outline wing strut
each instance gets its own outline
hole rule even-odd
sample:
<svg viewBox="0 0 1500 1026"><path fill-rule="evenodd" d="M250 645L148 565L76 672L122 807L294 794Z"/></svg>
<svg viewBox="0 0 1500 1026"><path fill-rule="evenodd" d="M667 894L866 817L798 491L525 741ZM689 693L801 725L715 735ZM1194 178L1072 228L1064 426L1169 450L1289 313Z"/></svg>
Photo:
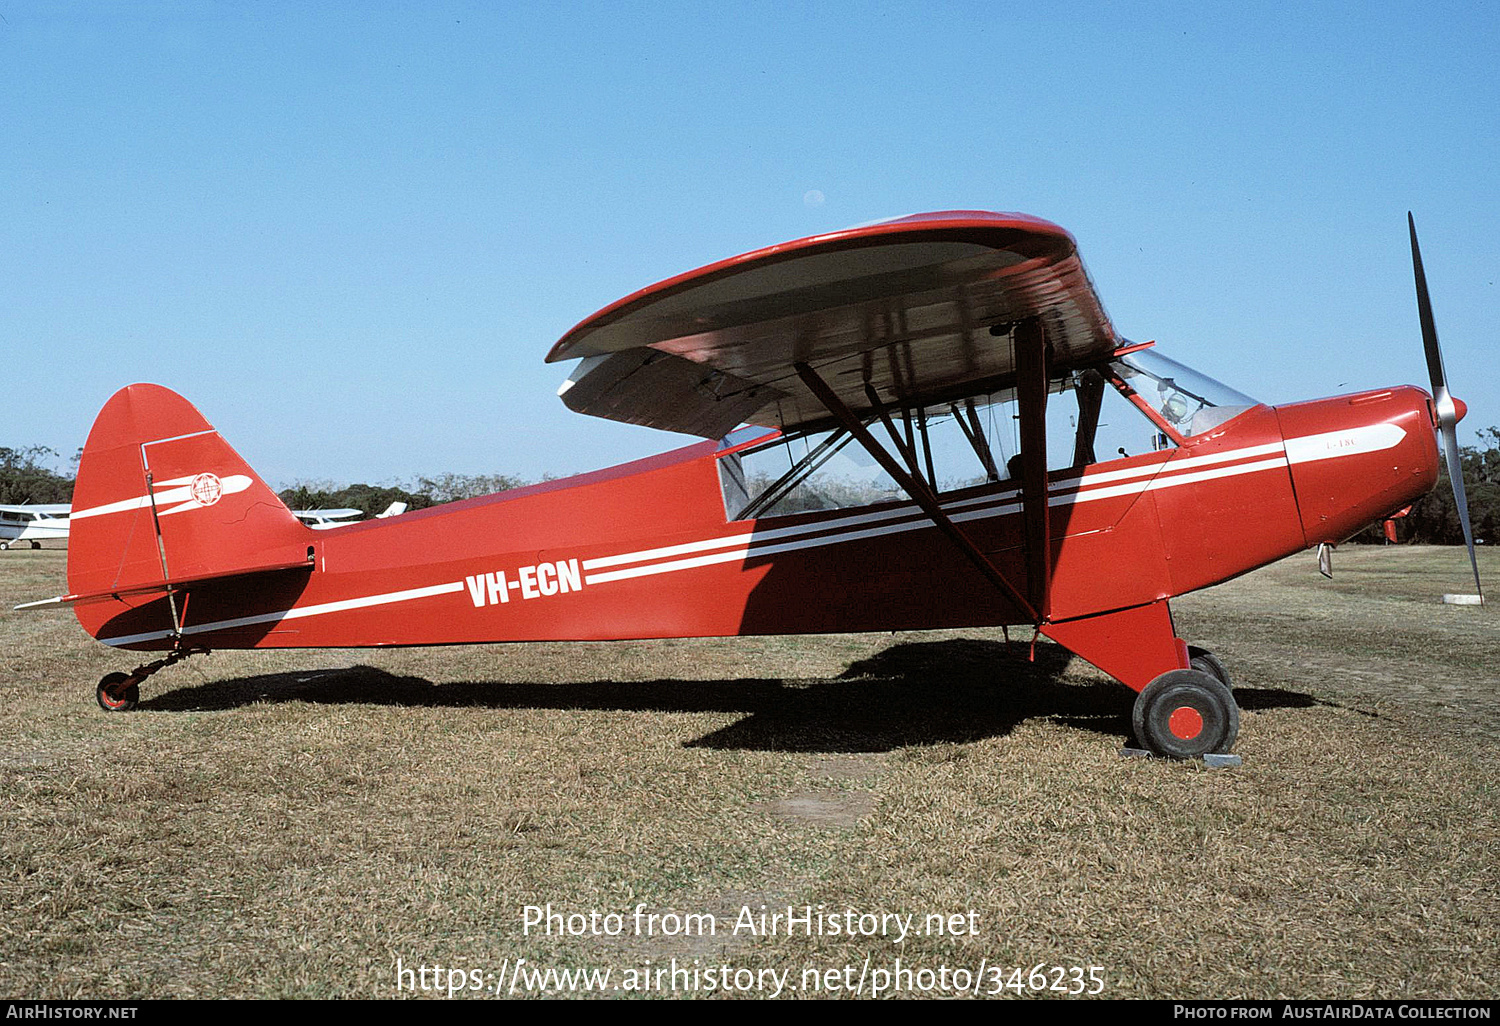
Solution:
<svg viewBox="0 0 1500 1026"><path fill-rule="evenodd" d="M1076 392L1079 409L1079 421L1076 435L1073 465L1079 468L1096 462L1095 445L1106 381L1098 371L1091 369L1079 375L1076 380Z"/></svg>
<svg viewBox="0 0 1500 1026"><path fill-rule="evenodd" d="M982 574L1008 596L1034 624L1042 622L1032 604L1015 588L962 530L944 513L932 488L918 477L908 473L895 458L876 441L866 428L813 369L806 363L796 362L794 368L803 382L833 416L857 440L944 534L948 536ZM893 440L897 440L896 432L884 413L883 405L877 403L876 408L891 430Z"/></svg>
<svg viewBox="0 0 1500 1026"><path fill-rule="evenodd" d="M1013 334L1017 372L1020 448L1023 457L1021 475L1028 597L1032 608L1047 615L1051 570L1049 498L1048 494L1045 414L1049 379L1048 356L1043 329L1039 320L1031 318L1016 325Z"/></svg>
<svg viewBox="0 0 1500 1026"><path fill-rule="evenodd" d="M865 392L873 408L889 434L895 448L905 461L911 478L918 481L922 480L916 454L910 436L904 443L885 406L872 386L866 382ZM908 435L910 432L910 418L903 413Z"/></svg>
<svg viewBox="0 0 1500 1026"><path fill-rule="evenodd" d="M984 467L989 483L997 483L1000 479L991 451L976 412L974 401L971 397L965 401L965 409L962 414L956 404L949 405L956 422Z"/></svg>

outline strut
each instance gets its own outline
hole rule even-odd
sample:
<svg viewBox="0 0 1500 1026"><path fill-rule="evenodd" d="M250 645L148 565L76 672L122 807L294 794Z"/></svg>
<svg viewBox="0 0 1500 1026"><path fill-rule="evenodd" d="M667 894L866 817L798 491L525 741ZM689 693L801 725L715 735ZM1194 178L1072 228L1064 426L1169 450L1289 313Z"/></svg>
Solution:
<svg viewBox="0 0 1500 1026"><path fill-rule="evenodd" d="M1042 622L1033 604L1014 587L965 533L944 513L932 486L910 473L874 439L865 426L848 408L809 364L798 362L793 365L800 378L838 422L854 437L891 477L988 580L1008 596L1034 625ZM876 412L891 430L894 442L898 437L882 405L877 404ZM915 466L914 453L910 461Z"/></svg>

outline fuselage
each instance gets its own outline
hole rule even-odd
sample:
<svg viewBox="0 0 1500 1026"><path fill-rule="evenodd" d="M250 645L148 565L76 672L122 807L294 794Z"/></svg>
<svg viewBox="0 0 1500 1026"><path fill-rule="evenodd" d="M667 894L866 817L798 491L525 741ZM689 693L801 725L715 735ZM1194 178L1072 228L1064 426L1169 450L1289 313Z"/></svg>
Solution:
<svg viewBox="0 0 1500 1026"><path fill-rule="evenodd" d="M312 566L193 584L180 613L184 641L207 648L338 647L812 633L985 626L1034 622L967 560L914 503L903 501L747 520L728 519L719 465L733 450L708 441L608 470L327 531L305 530ZM1151 603L1226 580L1320 542L1337 542L1426 493L1437 480L1437 453L1427 393L1405 386L1279 407L1255 406L1180 446L1049 474L1051 586L1044 617L1062 622ZM1006 480L942 493L941 506L1007 578L1023 585L1026 565L1019 488ZM122 647L165 650L174 644L167 598L147 595L76 606L81 623L100 640Z"/></svg>
<svg viewBox="0 0 1500 1026"><path fill-rule="evenodd" d="M12 507L0 510L0 540L36 541L66 539L69 532L68 505L63 504L34 507Z"/></svg>

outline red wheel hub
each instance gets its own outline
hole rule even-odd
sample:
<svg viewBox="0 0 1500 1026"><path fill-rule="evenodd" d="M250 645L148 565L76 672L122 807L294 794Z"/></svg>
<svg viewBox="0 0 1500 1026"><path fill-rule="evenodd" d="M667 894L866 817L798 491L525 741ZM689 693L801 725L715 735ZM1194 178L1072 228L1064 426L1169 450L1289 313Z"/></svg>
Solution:
<svg viewBox="0 0 1500 1026"><path fill-rule="evenodd" d="M1199 711L1189 706L1182 706L1173 710L1168 721L1168 728L1175 737L1182 740L1190 740L1196 737L1202 732L1204 725L1203 717Z"/></svg>

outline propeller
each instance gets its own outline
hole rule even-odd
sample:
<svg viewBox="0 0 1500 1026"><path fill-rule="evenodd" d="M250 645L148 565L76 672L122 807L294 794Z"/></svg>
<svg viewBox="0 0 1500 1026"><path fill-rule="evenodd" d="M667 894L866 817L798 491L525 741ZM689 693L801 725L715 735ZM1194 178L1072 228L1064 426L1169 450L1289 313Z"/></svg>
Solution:
<svg viewBox="0 0 1500 1026"><path fill-rule="evenodd" d="M1483 598L1458 446L1456 427L1463 414L1462 404L1451 396L1449 391L1412 214L1408 211L1408 219L1418 307L1424 346L1439 430L1442 436L1449 478L1481 602Z"/></svg>

